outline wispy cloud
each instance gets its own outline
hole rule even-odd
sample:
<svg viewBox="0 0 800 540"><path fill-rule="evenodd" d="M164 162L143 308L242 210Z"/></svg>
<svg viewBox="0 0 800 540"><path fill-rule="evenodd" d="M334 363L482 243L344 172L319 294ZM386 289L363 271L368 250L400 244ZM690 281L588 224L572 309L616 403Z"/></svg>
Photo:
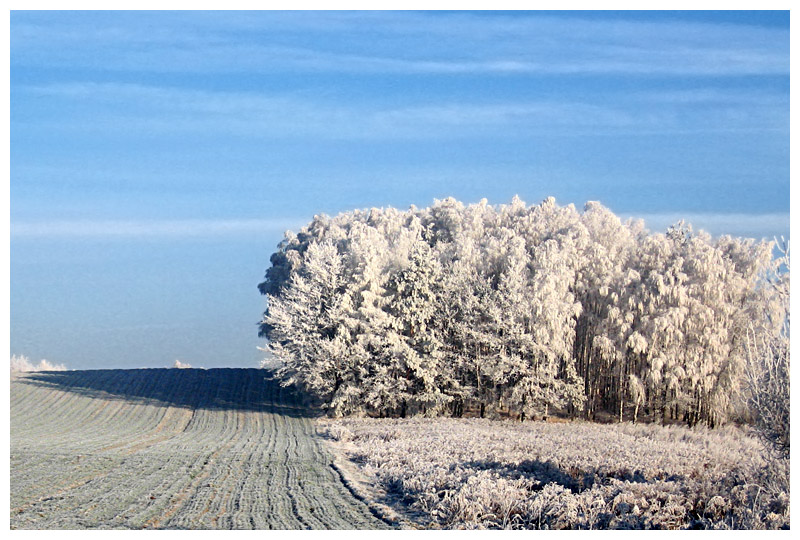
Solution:
<svg viewBox="0 0 800 540"><path fill-rule="evenodd" d="M25 222L11 222L11 238L70 237L195 237L250 234L281 232L287 230L298 230L309 221L296 218L284 219L198 219L176 220L68 220Z"/></svg>
<svg viewBox="0 0 800 540"><path fill-rule="evenodd" d="M270 12L247 14L107 14L56 18L32 14L16 14L12 28L12 62L17 65L81 66L112 71L241 72L307 71L320 72L416 74L580 74L687 75L715 76L789 73L788 30L741 25L617 20L596 20L540 14L521 16L483 16L466 13L439 14L411 13L323 13L307 14ZM331 35L348 35L348 40L331 39Z"/></svg>
<svg viewBox="0 0 800 540"><path fill-rule="evenodd" d="M24 99L26 95L70 102L75 105L64 110L80 110L81 106L91 107L91 116L64 117L60 124L28 118L12 118L12 124L21 128L94 132L111 132L117 136L144 131L151 135L186 132L205 133L230 133L256 136L320 136L328 138L373 139L420 138L518 133L558 135L561 129L573 134L584 132L668 133L788 130L788 99L780 95L762 91L759 97L739 91L730 96L717 89L633 95L631 100L608 103L588 99L549 98L509 101L499 103L442 101L401 106L376 102L339 101L297 93L285 94L236 91L211 91L186 88L114 83L75 82L22 87L17 90L18 99Z"/></svg>

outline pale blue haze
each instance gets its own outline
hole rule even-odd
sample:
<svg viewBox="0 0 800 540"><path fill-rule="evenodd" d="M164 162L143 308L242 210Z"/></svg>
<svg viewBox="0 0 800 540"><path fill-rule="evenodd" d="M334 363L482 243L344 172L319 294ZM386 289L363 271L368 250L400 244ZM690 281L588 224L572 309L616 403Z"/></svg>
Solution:
<svg viewBox="0 0 800 540"><path fill-rule="evenodd" d="M11 352L76 368L170 366L176 358L196 366L258 366L257 324L265 305L256 288L284 229L297 229L314 215L374 206L429 206L436 197L505 204L516 194L530 204L552 195L562 204L599 200L620 215L644 217L654 230L682 217L715 234L767 237L789 233L789 12L481 13L11 12Z"/></svg>

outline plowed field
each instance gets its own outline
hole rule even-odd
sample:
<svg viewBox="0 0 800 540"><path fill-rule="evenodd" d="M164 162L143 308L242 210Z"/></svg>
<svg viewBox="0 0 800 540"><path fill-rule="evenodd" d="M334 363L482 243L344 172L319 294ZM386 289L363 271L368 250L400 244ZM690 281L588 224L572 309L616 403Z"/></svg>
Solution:
<svg viewBox="0 0 800 540"><path fill-rule="evenodd" d="M135 529L147 528L236 529L376 529L388 527L345 487L332 463L333 459L315 435L310 411L288 390L269 379L264 369L139 369L32 373L12 376L10 388L11 412L11 457L10 486L11 528L23 529L100 528Z"/></svg>

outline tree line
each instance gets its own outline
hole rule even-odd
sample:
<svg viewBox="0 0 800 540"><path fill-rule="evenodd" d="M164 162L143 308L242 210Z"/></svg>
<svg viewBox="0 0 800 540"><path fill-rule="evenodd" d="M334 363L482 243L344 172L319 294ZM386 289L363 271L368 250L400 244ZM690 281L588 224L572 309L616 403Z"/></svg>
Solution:
<svg viewBox="0 0 800 540"><path fill-rule="evenodd" d="M286 384L296 384L318 398L332 415L365 414L380 416L463 414L467 408L481 415L511 414L522 419L557 413L592 418L602 415L639 420L718 424L736 414L747 365L747 335L776 336L788 321L788 272L780 270L770 242L724 236L715 238L680 221L663 233L650 233L641 220L622 220L601 204L589 201L581 213L573 205L559 206L552 197L530 207L516 197L508 205L463 204L449 197L427 208L354 210L334 217L318 216L296 234L287 231L259 288L268 303L258 333L269 340L265 349L280 366L278 374Z"/></svg>

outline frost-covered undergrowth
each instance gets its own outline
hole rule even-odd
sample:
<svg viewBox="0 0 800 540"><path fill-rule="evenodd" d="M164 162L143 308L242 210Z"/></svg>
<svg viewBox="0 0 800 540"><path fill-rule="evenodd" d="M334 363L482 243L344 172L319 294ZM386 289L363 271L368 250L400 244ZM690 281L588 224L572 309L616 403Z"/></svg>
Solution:
<svg viewBox="0 0 800 540"><path fill-rule="evenodd" d="M734 427L714 430L627 424L605 425L586 423L518 423L477 419L345 419L321 421L322 430L386 491L386 502L404 511L420 526L434 528L665 529L700 528L780 528L789 526L788 460L770 461L761 443Z"/></svg>

